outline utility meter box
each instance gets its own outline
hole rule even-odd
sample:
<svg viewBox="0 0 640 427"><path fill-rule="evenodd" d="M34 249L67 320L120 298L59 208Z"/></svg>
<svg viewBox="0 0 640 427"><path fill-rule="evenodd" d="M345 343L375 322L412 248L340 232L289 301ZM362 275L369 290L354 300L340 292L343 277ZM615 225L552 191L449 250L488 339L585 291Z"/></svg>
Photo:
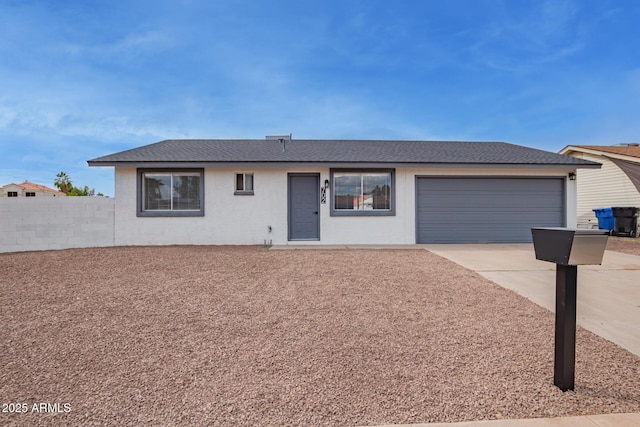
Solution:
<svg viewBox="0 0 640 427"><path fill-rule="evenodd" d="M602 260L608 237L608 231L604 230L557 228L531 228L536 258L536 259L550 262L566 266L589 265L598 265L602 264Z"/></svg>

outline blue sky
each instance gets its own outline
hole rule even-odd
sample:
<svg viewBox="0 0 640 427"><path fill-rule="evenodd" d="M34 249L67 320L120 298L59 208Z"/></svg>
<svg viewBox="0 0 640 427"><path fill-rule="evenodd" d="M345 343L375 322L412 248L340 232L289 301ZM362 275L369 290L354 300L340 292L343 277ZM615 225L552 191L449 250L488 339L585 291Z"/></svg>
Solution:
<svg viewBox="0 0 640 427"><path fill-rule="evenodd" d="M640 141L640 1L419 0L227 1L75 1L71 0L27 1L0 0L0 185L27 180L52 186L57 171L67 171L75 185L95 188L97 192L113 195L113 168L88 168L88 159L170 138L262 138L268 134L293 134L294 138L497 140L554 151L570 144L611 144Z"/></svg>

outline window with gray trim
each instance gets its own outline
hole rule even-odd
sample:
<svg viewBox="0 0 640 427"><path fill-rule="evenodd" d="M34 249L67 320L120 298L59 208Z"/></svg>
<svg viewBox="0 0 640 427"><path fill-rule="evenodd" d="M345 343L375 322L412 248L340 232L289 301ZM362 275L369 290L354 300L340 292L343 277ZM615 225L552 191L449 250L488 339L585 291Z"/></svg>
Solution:
<svg viewBox="0 0 640 427"><path fill-rule="evenodd" d="M138 216L204 216L204 182L202 169L174 170L140 169L138 173Z"/></svg>
<svg viewBox="0 0 640 427"><path fill-rule="evenodd" d="M253 173L237 173L236 176L235 190L234 195L254 195L254 177Z"/></svg>
<svg viewBox="0 0 640 427"><path fill-rule="evenodd" d="M331 216L384 216L395 215L394 198L394 171L387 169L372 169L360 170L332 169L331 174L332 191L331 204Z"/></svg>

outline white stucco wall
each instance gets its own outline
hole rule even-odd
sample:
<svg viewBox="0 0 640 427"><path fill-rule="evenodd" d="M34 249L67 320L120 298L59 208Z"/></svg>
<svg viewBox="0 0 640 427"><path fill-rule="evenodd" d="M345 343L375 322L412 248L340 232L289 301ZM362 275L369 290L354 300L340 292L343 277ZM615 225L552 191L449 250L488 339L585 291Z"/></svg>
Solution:
<svg viewBox="0 0 640 427"><path fill-rule="evenodd" d="M287 175L281 171L262 168L206 168L204 176L205 206L205 217L136 217L136 168L117 167L115 177L116 210L115 245L214 244L264 244L265 240L280 241L287 239L286 197L287 191ZM235 173L254 173L254 196L234 196ZM268 225L272 226L273 233L268 232ZM282 208L286 214L281 215Z"/></svg>
<svg viewBox="0 0 640 427"><path fill-rule="evenodd" d="M548 171L537 169L460 169L448 168L436 169L396 168L395 216L357 217L330 217L330 194L327 194L327 204L320 204L320 241L287 241L287 172L320 173L320 182L330 178L330 169L326 167L283 168L275 167L238 168L229 167L205 168L205 217L136 217L136 167L117 167L115 175L115 245L213 244L259 244L270 243L279 245L296 244L415 244L415 176L507 176L549 176L566 177L569 171ZM235 173L254 173L254 196L234 196ZM576 198L575 181L567 181L567 226L576 227ZM272 232L268 232L268 226L272 226Z"/></svg>

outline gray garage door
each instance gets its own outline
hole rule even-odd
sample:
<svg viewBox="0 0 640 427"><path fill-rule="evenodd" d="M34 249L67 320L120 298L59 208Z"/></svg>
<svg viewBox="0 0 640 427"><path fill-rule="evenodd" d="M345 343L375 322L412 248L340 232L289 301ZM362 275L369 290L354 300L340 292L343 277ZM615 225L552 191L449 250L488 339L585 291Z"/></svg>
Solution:
<svg viewBox="0 0 640 427"><path fill-rule="evenodd" d="M416 205L416 243L519 242L531 242L530 228L540 226L565 226L564 180L557 178L441 178L421 177L417 179Z"/></svg>

